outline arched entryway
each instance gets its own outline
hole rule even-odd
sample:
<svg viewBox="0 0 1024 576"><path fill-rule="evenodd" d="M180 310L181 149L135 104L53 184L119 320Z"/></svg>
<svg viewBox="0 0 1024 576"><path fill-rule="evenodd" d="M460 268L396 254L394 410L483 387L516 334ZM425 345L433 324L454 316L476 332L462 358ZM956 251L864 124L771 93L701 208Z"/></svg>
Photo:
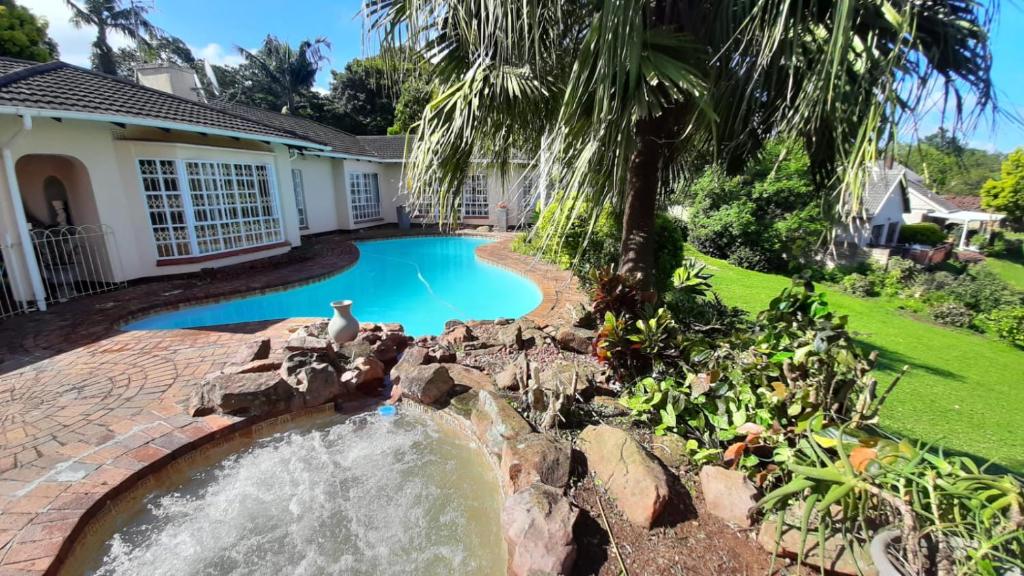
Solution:
<svg viewBox="0 0 1024 576"><path fill-rule="evenodd" d="M47 303L61 302L80 295L95 293L115 288L124 284L118 281L120 264L112 231L101 222L88 169L79 159L70 156L50 154L27 154L17 160L15 167L25 220L28 224L34 254L45 289Z"/></svg>

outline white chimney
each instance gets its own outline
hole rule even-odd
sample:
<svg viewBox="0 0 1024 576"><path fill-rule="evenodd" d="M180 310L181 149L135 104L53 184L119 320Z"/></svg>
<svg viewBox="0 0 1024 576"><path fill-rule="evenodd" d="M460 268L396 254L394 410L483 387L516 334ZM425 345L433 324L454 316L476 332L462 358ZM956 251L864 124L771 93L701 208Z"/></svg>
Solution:
<svg viewBox="0 0 1024 576"><path fill-rule="evenodd" d="M191 68L168 62L139 64L135 69L137 80L139 84L192 100L202 100L202 95L198 86L195 72Z"/></svg>

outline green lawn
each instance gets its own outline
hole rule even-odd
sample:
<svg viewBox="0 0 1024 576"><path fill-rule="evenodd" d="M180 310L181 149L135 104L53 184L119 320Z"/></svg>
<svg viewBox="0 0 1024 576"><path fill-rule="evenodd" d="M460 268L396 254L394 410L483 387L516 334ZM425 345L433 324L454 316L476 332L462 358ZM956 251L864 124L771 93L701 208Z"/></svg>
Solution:
<svg viewBox="0 0 1024 576"><path fill-rule="evenodd" d="M989 257L984 263L1005 281L1020 290L1024 290L1024 263L1007 259Z"/></svg>
<svg viewBox="0 0 1024 576"><path fill-rule="evenodd" d="M850 330L868 347L880 352L880 381L887 382L906 364L912 368L890 398L881 415L881 425L885 430L995 462L1018 473L1024 472L1024 436L1020 433L1024 418L1024 352L996 340L965 330L948 329L917 319L897 309L894 302L879 298L856 298L832 288L826 288L831 306L840 313L850 315ZM713 284L726 303L752 311L763 309L770 299L789 283L789 278L745 270L723 261L701 256L714 274Z"/></svg>

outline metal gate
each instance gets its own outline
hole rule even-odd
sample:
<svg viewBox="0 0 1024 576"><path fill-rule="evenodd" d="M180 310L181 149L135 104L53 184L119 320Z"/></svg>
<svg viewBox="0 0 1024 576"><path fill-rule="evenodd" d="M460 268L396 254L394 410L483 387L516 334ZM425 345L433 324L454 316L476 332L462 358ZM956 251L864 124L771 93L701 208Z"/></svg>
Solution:
<svg viewBox="0 0 1024 576"><path fill-rule="evenodd" d="M125 285L125 281L119 281L121 264L113 231L108 225L83 225L32 230L33 245L44 287L48 304L63 302L75 297L118 289Z"/></svg>

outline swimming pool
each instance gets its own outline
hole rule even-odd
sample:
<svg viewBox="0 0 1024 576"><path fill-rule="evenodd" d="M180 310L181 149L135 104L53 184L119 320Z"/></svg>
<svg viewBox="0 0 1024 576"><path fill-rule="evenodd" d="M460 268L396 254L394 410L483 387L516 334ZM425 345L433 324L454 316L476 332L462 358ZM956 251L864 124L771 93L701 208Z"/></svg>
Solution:
<svg viewBox="0 0 1024 576"><path fill-rule="evenodd" d="M528 279L477 259L474 252L477 247L494 240L462 237L428 237L357 242L361 257L352 268L323 280L286 290L187 308L146 317L124 326L125 330L177 329L296 317L327 317L333 313L329 305L332 300L353 300L353 314L362 322L400 322L411 336L440 334L447 319L490 319L502 317L518 317L531 311L541 303L542 296L538 287Z"/></svg>

